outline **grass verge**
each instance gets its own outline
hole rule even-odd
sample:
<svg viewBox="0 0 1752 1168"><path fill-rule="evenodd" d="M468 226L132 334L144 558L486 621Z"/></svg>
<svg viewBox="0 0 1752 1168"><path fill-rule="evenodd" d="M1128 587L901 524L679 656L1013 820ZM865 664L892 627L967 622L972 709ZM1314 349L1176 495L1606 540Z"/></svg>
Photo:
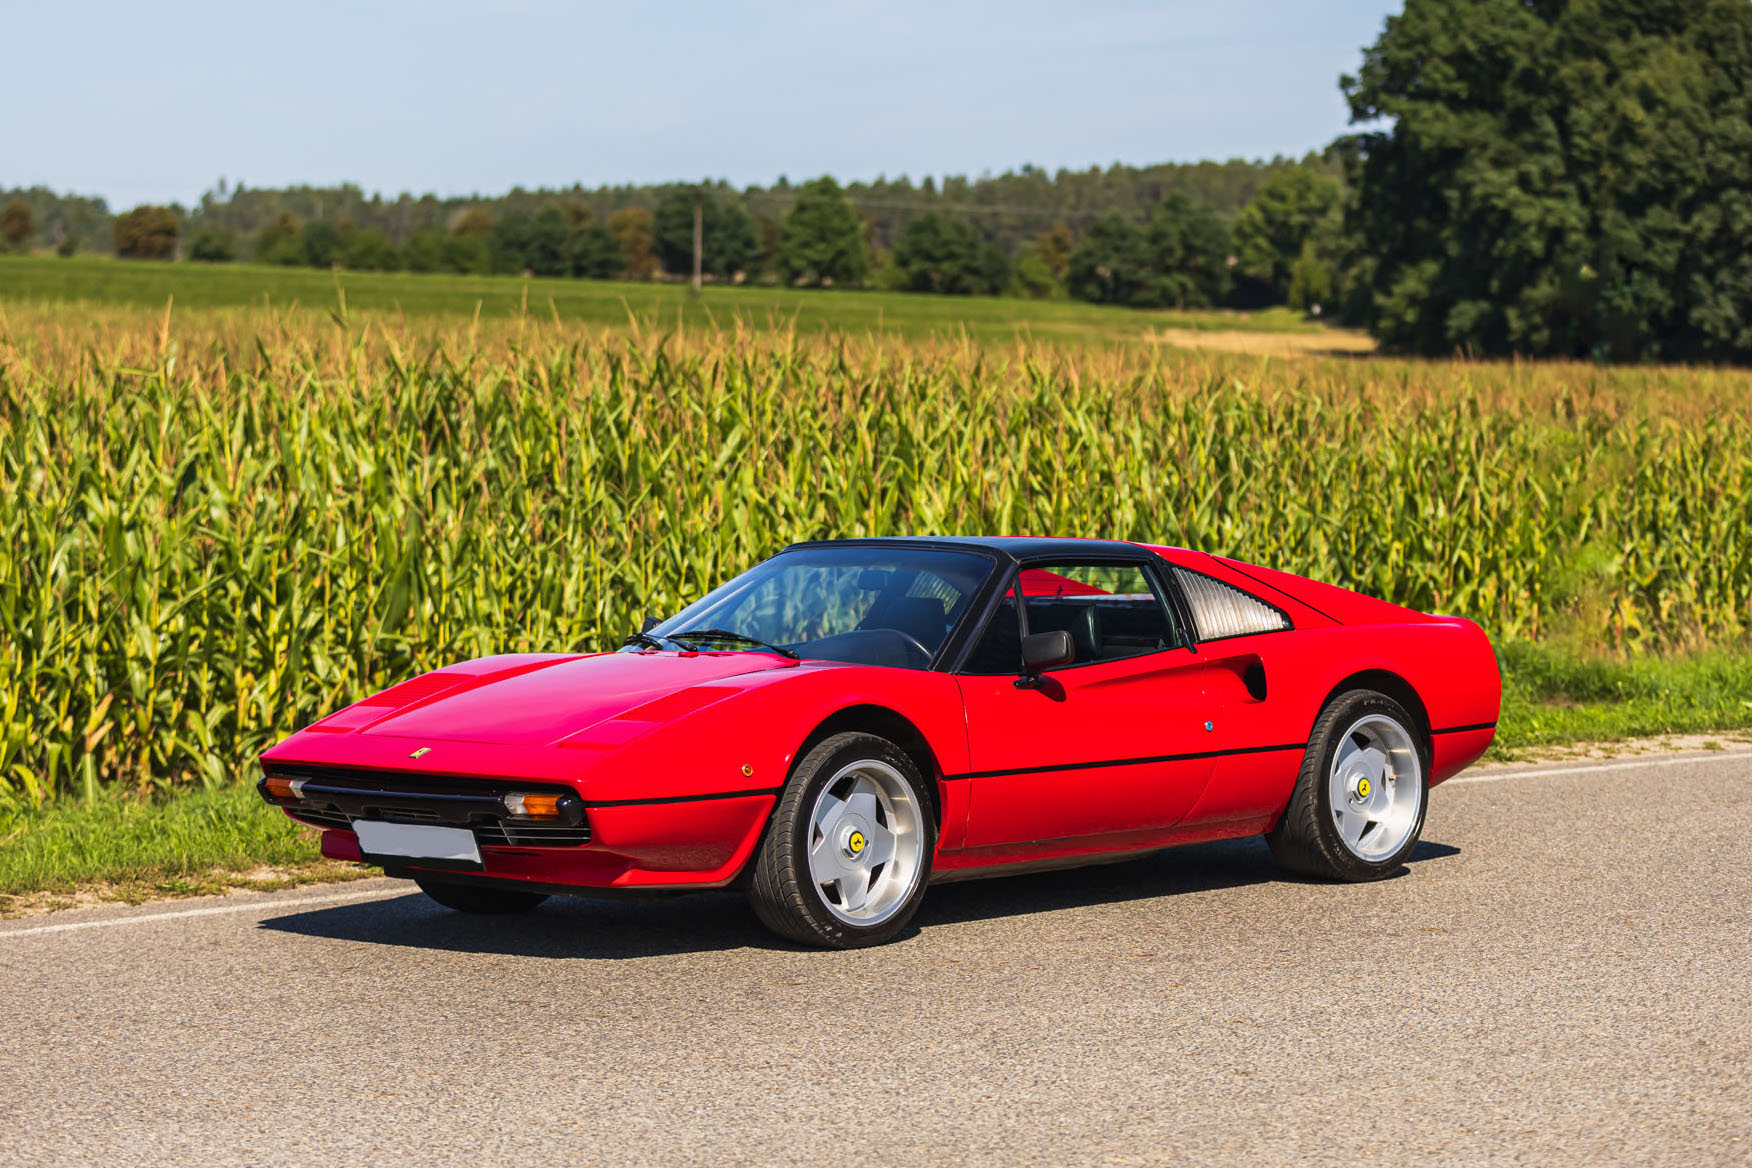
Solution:
<svg viewBox="0 0 1752 1168"><path fill-rule="evenodd" d="M265 889L372 874L364 868L321 859L314 834L264 806L251 785L183 793L150 804L106 795L89 803L64 798L45 807L0 817L0 916L31 909L106 900L133 903L166 897L210 894L239 887Z"/></svg>
<svg viewBox="0 0 1752 1168"><path fill-rule="evenodd" d="M43 808L0 817L0 916L102 901L138 902L169 897L209 894L240 887L267 889L371 875L373 870L321 859L313 833L264 807L250 785L178 794L149 804L106 796L88 804L65 797ZM1502 649L1506 691L1499 735L1488 758L1499 761L1535 756L1542 747L1660 735L1736 731L1752 728L1752 649L1724 648L1678 657L1647 657L1618 661L1587 658L1559 647L1512 643Z"/></svg>
<svg viewBox="0 0 1752 1168"><path fill-rule="evenodd" d="M1666 735L1730 731L1752 727L1752 648L1724 647L1678 656L1646 656L1615 660L1580 654L1562 646L1515 642L1500 647L1505 694L1498 734L1489 757L1501 760L1525 756L1540 747Z"/></svg>

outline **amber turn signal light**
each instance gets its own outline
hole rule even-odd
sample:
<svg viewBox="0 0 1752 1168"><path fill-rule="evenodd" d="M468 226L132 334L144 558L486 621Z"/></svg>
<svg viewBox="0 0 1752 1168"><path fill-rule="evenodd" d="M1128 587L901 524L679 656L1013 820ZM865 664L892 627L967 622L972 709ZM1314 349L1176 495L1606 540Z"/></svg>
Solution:
<svg viewBox="0 0 1752 1168"><path fill-rule="evenodd" d="M302 790L304 784L303 780L292 779L279 776L265 778L264 784L265 788L270 795L277 799L294 800L301 798Z"/></svg>
<svg viewBox="0 0 1752 1168"><path fill-rule="evenodd" d="M510 814L517 817L535 819L560 819L559 805L561 796L542 794L512 794L504 796L503 803Z"/></svg>

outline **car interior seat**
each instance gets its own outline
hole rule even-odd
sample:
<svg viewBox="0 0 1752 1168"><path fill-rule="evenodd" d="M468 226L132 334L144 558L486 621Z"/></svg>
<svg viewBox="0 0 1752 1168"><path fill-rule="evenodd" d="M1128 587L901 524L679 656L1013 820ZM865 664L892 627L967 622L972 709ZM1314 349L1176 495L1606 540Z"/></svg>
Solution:
<svg viewBox="0 0 1752 1168"><path fill-rule="evenodd" d="M1076 651L1075 662L1081 664L1102 659L1104 640L1099 607L1094 604L1055 600L1043 601L1031 600L1027 607L1028 624L1031 634L1046 631L1064 631L1070 634Z"/></svg>
<svg viewBox="0 0 1752 1168"><path fill-rule="evenodd" d="M1076 659L1078 663L1100 660L1102 655L1103 641L1099 608L1093 604L1082 604L1077 606L1069 628L1076 650Z"/></svg>
<svg viewBox="0 0 1752 1168"><path fill-rule="evenodd" d="M904 596L892 601L883 617L881 625L899 630L913 637L930 650L935 651L942 641L946 631L946 610L944 602L940 598Z"/></svg>

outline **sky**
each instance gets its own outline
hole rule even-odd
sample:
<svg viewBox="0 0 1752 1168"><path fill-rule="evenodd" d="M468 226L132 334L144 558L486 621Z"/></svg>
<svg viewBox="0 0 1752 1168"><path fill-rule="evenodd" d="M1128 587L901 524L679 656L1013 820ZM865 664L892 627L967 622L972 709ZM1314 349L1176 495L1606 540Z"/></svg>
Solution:
<svg viewBox="0 0 1752 1168"><path fill-rule="evenodd" d="M491 195L511 188L726 179L739 186L831 174L842 179L1000 172L1030 163L1044 168L1301 154L1344 132L1348 115L1337 85L1397 6L1363 0L1199 0L970 3L942 0L602 4L553 0L313 0L295 5L171 0L158 4L61 0L7 5L8 50L0 84L10 112L0 123L0 187L38 185L106 198L114 209L145 202L194 202L221 177L255 186L354 182L368 191Z"/></svg>

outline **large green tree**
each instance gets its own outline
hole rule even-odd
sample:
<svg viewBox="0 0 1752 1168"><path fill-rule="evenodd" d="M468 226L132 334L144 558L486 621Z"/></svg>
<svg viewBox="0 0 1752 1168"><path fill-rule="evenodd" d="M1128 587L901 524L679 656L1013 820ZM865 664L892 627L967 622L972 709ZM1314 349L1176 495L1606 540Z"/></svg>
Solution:
<svg viewBox="0 0 1752 1168"><path fill-rule="evenodd" d="M1341 212L1342 186L1330 175L1305 167L1292 167L1274 171L1261 185L1250 202L1236 216L1233 232L1235 249L1241 273L1268 286L1275 301L1289 299L1297 265L1307 251L1309 263L1337 237Z"/></svg>
<svg viewBox="0 0 1752 1168"><path fill-rule="evenodd" d="M207 224L196 230L191 238L188 251L188 258L193 261L214 263L235 261L237 254L235 234L215 224Z"/></svg>
<svg viewBox="0 0 1752 1168"><path fill-rule="evenodd" d="M1070 254L1065 285L1072 296L1089 301L1145 307L1189 307L1219 304L1229 291L1229 229L1218 212L1212 207L1172 191L1161 201L1143 228L1116 212L1097 218Z"/></svg>
<svg viewBox="0 0 1752 1168"><path fill-rule="evenodd" d="M1145 233L1123 215L1111 211L1095 220L1068 258L1066 283L1071 296L1091 302L1142 306L1153 303L1154 287L1151 259Z"/></svg>
<svg viewBox="0 0 1752 1168"><path fill-rule="evenodd" d="M550 205L531 215L516 212L503 215L493 224L490 233L496 270L506 273L527 271L536 276L561 276L569 273L570 263L566 245L573 231L562 208Z"/></svg>
<svg viewBox="0 0 1752 1168"><path fill-rule="evenodd" d="M117 254L120 258L139 259L165 259L173 257L180 226L178 214L167 206L141 205L117 217L114 226L114 241Z"/></svg>
<svg viewBox="0 0 1752 1168"><path fill-rule="evenodd" d="M297 222L290 214L282 214L274 222L263 228L254 241L253 258L256 263L290 266L302 265L305 261L305 252Z"/></svg>
<svg viewBox="0 0 1752 1168"><path fill-rule="evenodd" d="M1155 304L1180 308L1213 306L1222 302L1230 288L1229 256L1231 245L1230 230L1221 216L1211 205L1193 200L1178 192L1170 192L1153 212L1147 235L1153 264L1157 272Z"/></svg>
<svg viewBox="0 0 1752 1168"><path fill-rule="evenodd" d="M865 225L835 180L825 176L803 185L781 224L778 261L781 272L788 282L818 284L860 284L872 268Z"/></svg>
<svg viewBox="0 0 1752 1168"><path fill-rule="evenodd" d="M0 211L0 241L15 249L23 249L35 230L33 217L29 207L22 199L12 199Z"/></svg>
<svg viewBox="0 0 1752 1168"><path fill-rule="evenodd" d="M568 237L567 254L570 273L575 276L596 279L612 279L621 274L627 265L620 243L613 231L603 223L591 221L576 230Z"/></svg>
<svg viewBox="0 0 1752 1168"><path fill-rule="evenodd" d="M656 273L657 261L653 241L653 216L643 207L627 207L612 213L607 222L608 229L615 235L623 256L623 272L628 278L641 280L648 279Z"/></svg>
<svg viewBox="0 0 1752 1168"><path fill-rule="evenodd" d="M1752 361L1752 79L1752 5L1745 0L1409 0L1366 53L1358 75L1341 80L1355 122L1367 127L1344 141L1354 198L1346 228L1363 258L1353 272L1352 311L1391 349L1436 354L1456 351L1634 359Z"/></svg>
<svg viewBox="0 0 1752 1168"><path fill-rule="evenodd" d="M338 226L325 220L316 220L304 224L299 235L303 250L303 262L309 266L319 268L330 268L341 259L346 242Z"/></svg>
<svg viewBox="0 0 1752 1168"><path fill-rule="evenodd" d="M676 275L692 275L695 197L701 205L702 269L707 274L724 280L754 267L759 251L754 219L736 198L722 198L709 190L687 187L672 188L658 203L654 216L654 245L664 270Z"/></svg>
<svg viewBox="0 0 1752 1168"><path fill-rule="evenodd" d="M926 212L907 221L900 231L892 256L902 275L902 286L910 291L992 295L1003 294L1010 281L1010 264L1002 251L983 242L973 225L933 212Z"/></svg>
<svg viewBox="0 0 1752 1168"><path fill-rule="evenodd" d="M394 244L384 231L373 228L354 233L348 240L342 261L345 267L355 270L393 271L401 267L401 258Z"/></svg>

